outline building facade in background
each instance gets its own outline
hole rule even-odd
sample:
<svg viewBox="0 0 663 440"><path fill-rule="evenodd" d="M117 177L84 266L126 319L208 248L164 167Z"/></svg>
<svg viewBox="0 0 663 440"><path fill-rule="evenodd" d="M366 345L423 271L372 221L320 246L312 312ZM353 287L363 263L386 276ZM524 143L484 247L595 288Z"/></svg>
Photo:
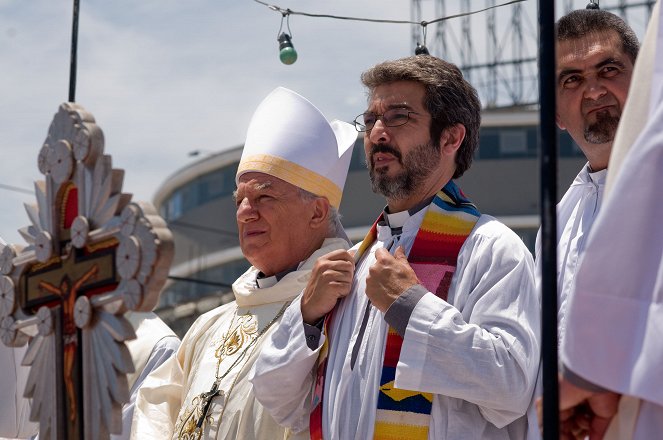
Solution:
<svg viewBox="0 0 663 440"><path fill-rule="evenodd" d="M181 337L199 315L233 299L230 284L250 267L239 249L233 196L237 166L241 155L242 145L223 152L206 156L177 171L164 182L155 195L154 203L174 234L176 251L170 281L164 290L156 311ZM532 251L539 222L539 150L537 137L538 109L511 109L484 110L479 146L472 166L458 182L465 193L478 207L481 212L495 216L515 231ZM340 210L343 223L350 238L355 242L361 240L384 205L383 197L372 193L365 163L363 140L360 136L355 145ZM559 171L558 194L567 188L585 163L585 158L566 132L561 132L559 140Z"/></svg>

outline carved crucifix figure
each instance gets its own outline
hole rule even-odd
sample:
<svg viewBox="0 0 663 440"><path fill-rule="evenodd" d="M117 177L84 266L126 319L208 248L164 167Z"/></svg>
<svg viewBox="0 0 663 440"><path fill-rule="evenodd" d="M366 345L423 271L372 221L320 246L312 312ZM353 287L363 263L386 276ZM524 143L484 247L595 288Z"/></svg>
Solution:
<svg viewBox="0 0 663 440"><path fill-rule="evenodd" d="M35 184L37 204L26 207L31 224L20 231L28 245L24 247L14 245L0 246L0 337L6 345L19 346L30 342L23 364L31 367L24 396L34 399L30 419L40 423L40 439L106 439L121 432L121 406L129 397L126 375L134 369L125 341L135 338L134 330L123 314L128 311L149 311L157 304L160 290L166 279L173 253L172 238L164 222L149 204L131 203L131 195L122 193L123 171L112 168L111 157L103 154L103 134L91 115L77 104L64 103L56 114L38 160L40 170L46 179Z"/></svg>
<svg viewBox="0 0 663 440"><path fill-rule="evenodd" d="M94 265L78 279L72 283L68 275L63 276L60 286L58 287L46 281L40 281L39 286L42 290L61 297L62 298L63 322L63 327L62 332L64 344L63 352L64 356L64 379L69 405L69 418L73 423L76 419L77 409L76 397L74 389L74 379L73 375L76 352L78 345L77 329L74 320L74 307L78 292L84 284L98 273L98 267Z"/></svg>

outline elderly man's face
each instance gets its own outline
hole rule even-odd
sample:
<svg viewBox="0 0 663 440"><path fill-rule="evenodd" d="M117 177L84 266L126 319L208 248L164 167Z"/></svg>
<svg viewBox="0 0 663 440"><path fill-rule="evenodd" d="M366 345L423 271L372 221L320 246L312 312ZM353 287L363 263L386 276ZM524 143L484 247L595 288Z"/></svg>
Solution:
<svg viewBox="0 0 663 440"><path fill-rule="evenodd" d="M239 232L240 247L247 260L266 275L270 276L295 266L310 255L310 238L313 234L311 220L315 215L315 202L303 200L297 187L275 177L262 173L252 172L243 174L240 178L235 197L237 209L236 215Z"/></svg>

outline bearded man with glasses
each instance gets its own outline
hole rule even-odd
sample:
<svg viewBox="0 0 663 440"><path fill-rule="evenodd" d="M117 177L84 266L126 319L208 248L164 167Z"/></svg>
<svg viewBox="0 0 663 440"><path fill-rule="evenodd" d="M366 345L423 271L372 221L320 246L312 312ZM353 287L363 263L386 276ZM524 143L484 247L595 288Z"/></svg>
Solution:
<svg viewBox="0 0 663 440"><path fill-rule="evenodd" d="M357 129L366 132L364 144L372 187L386 197L387 205L362 243L349 251L334 251L318 260L301 298L294 300L259 356L251 376L256 397L278 422L297 431L310 427L311 439L522 439L538 430L532 400L539 362L539 300L534 289L533 258L518 236L494 218L480 213L453 182L468 169L479 140L480 106L477 94L456 66L425 54L378 64L361 76L369 92L368 109L354 121Z"/></svg>

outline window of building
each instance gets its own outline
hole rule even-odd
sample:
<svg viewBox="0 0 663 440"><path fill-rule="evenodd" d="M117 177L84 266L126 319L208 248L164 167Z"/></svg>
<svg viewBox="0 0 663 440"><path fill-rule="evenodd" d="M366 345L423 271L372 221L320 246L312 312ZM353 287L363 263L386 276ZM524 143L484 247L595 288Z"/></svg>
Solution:
<svg viewBox="0 0 663 440"><path fill-rule="evenodd" d="M365 153L363 143L363 137L359 136L353 147L351 162L349 168L351 170L360 170L366 168L366 164Z"/></svg>
<svg viewBox="0 0 663 440"><path fill-rule="evenodd" d="M525 129L504 129L499 131L499 148L500 156L524 156L528 154L527 141L527 133Z"/></svg>
<svg viewBox="0 0 663 440"><path fill-rule="evenodd" d="M224 288L217 286L196 282L196 280L221 283L230 285L251 266L246 259L238 259L218 266L203 270L188 276L191 281L176 281L171 284L162 292L158 308L171 307L180 304L195 301L207 296L214 295L221 291L230 291L230 288Z"/></svg>
<svg viewBox="0 0 663 440"><path fill-rule="evenodd" d="M232 194L235 188L235 177L238 163L234 163L201 176L184 185L173 192L171 196L164 202L161 212L163 217L168 221L172 221L177 219L187 212L201 205L222 197L228 196Z"/></svg>

